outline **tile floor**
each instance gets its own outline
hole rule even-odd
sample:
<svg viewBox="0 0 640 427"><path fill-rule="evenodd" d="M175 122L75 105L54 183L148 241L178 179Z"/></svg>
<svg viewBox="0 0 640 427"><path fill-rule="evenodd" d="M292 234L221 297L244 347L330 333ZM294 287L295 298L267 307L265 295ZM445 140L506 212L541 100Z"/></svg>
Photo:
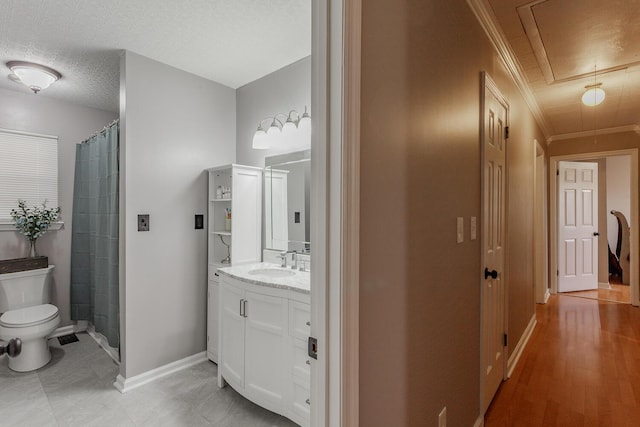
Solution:
<svg viewBox="0 0 640 427"><path fill-rule="evenodd" d="M52 361L41 369L28 373L16 373L8 369L6 356L0 357L0 426L24 427L63 426L214 426L218 427L291 426L295 424L246 400L228 386L220 390L216 385L217 365L207 361L122 394L112 386L119 368L88 334L80 333L78 337L80 341L61 346L55 338L49 341L52 348Z"/></svg>

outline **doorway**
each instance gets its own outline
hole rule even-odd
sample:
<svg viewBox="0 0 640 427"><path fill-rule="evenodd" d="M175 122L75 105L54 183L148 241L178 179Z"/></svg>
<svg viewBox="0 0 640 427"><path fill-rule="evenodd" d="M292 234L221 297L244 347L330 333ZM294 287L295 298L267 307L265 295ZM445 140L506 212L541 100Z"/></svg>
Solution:
<svg viewBox="0 0 640 427"><path fill-rule="evenodd" d="M551 223L550 230L549 260L551 265L550 290L554 295L563 289L559 285L559 276L561 269L559 243L561 239L560 223L558 216L561 210L560 203L560 162L574 161L581 162L598 162L601 170L606 171L607 160L627 155L630 165L627 179L630 190L628 197L630 208L628 214L630 227L629 240L630 253L628 271L628 278L629 286L627 290L629 297L626 301L636 306L640 304L639 297L638 242L638 149L633 149L615 151L589 153L550 157L549 177L550 205L549 218ZM594 298L601 298L618 302L614 292L609 282L607 217L613 216L607 209L606 198L606 172L601 181L600 190L605 194L598 200L600 219L597 230L600 234L598 241L600 255L597 262L600 273L597 281L598 285L596 289L582 293L571 293L575 296Z"/></svg>

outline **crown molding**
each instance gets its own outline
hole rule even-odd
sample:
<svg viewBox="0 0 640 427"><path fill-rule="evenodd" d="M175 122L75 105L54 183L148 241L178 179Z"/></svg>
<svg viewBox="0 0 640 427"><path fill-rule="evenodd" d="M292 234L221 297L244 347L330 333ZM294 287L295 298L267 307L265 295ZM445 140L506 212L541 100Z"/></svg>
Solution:
<svg viewBox="0 0 640 427"><path fill-rule="evenodd" d="M547 140L547 145L549 145L553 142L558 141L572 139L597 135L604 135L627 132L634 132L640 135L640 125L627 125L625 126L621 126L609 128L585 131L563 134L556 135L550 136Z"/></svg>
<svg viewBox="0 0 640 427"><path fill-rule="evenodd" d="M527 82L521 67L503 32L496 19L487 0L467 0L468 4L493 45L519 90L547 141L549 140L549 126Z"/></svg>

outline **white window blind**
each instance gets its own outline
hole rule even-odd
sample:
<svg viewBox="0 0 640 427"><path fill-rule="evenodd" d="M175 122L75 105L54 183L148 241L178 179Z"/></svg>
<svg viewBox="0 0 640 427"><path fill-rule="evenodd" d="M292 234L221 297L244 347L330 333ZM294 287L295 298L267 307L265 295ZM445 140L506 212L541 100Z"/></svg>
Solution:
<svg viewBox="0 0 640 427"><path fill-rule="evenodd" d="M48 208L58 207L58 155L57 151L58 138L15 131L0 129L0 220L9 220L11 209L17 208L19 199L25 200L29 207L42 204L46 199Z"/></svg>

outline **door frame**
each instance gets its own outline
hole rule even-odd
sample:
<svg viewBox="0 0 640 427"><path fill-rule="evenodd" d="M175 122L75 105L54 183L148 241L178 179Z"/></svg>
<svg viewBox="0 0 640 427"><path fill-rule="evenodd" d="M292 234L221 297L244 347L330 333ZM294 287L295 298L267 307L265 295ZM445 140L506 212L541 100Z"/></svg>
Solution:
<svg viewBox="0 0 640 427"><path fill-rule="evenodd" d="M481 187L480 196L480 230L484 228L484 210L485 190L484 186L485 142L485 123L484 119L486 98L486 91L490 90L506 108L506 115L505 126L510 126L510 105L507 99L503 96L496 83L486 71L481 71L480 76L480 110L479 114L480 122L480 183ZM509 184L509 169L508 164L509 140L505 138L505 170L504 174L505 186L504 202L505 206L504 217L504 261L502 276L504 293L503 298L503 332L508 335L508 286L509 280L508 261L509 257L508 242L509 231L508 226ZM483 353L484 341L484 326L482 308L484 300L484 291L485 243L484 233L480 233L480 262L479 280L481 292L480 299L480 358L479 362L480 370L479 404L482 417L488 408L484 408L484 393L485 389L484 378L484 357ZM508 379L508 362L509 356L508 347L506 344L503 348L503 381Z"/></svg>
<svg viewBox="0 0 640 427"><path fill-rule="evenodd" d="M593 160L607 157L629 155L631 159L631 193L630 197L631 213L630 225L631 229L630 242L631 257L630 268L630 283L631 305L640 306L640 272L638 267L640 259L639 228L639 221L638 190L639 186L638 175L638 149L617 150L576 154L556 156L550 157L549 166L549 208L550 234L549 249L550 279L550 290L553 295L558 293L558 276L551 273L558 270L557 250L558 238L558 223L557 219L558 209L558 182L556 173L559 161L584 160Z"/></svg>
<svg viewBox="0 0 640 427"><path fill-rule="evenodd" d="M311 253L311 296L312 302L311 335L318 339L318 359L311 364L311 426L318 427L328 425L358 425L359 403L359 183L361 0L319 0L312 2L311 106L313 122L311 166L312 204L311 238L314 248Z"/></svg>
<svg viewBox="0 0 640 427"><path fill-rule="evenodd" d="M533 157L534 187L534 196L533 201L534 211L533 234L534 269L535 291L535 299L537 304L545 304L550 296L549 287L548 219L548 204L546 196L548 162L546 158L544 148L538 140L534 138ZM538 162L540 158L542 162L542 173L538 174ZM538 195L539 191L542 199L542 206L538 206ZM542 262L540 265L538 262L539 257Z"/></svg>

